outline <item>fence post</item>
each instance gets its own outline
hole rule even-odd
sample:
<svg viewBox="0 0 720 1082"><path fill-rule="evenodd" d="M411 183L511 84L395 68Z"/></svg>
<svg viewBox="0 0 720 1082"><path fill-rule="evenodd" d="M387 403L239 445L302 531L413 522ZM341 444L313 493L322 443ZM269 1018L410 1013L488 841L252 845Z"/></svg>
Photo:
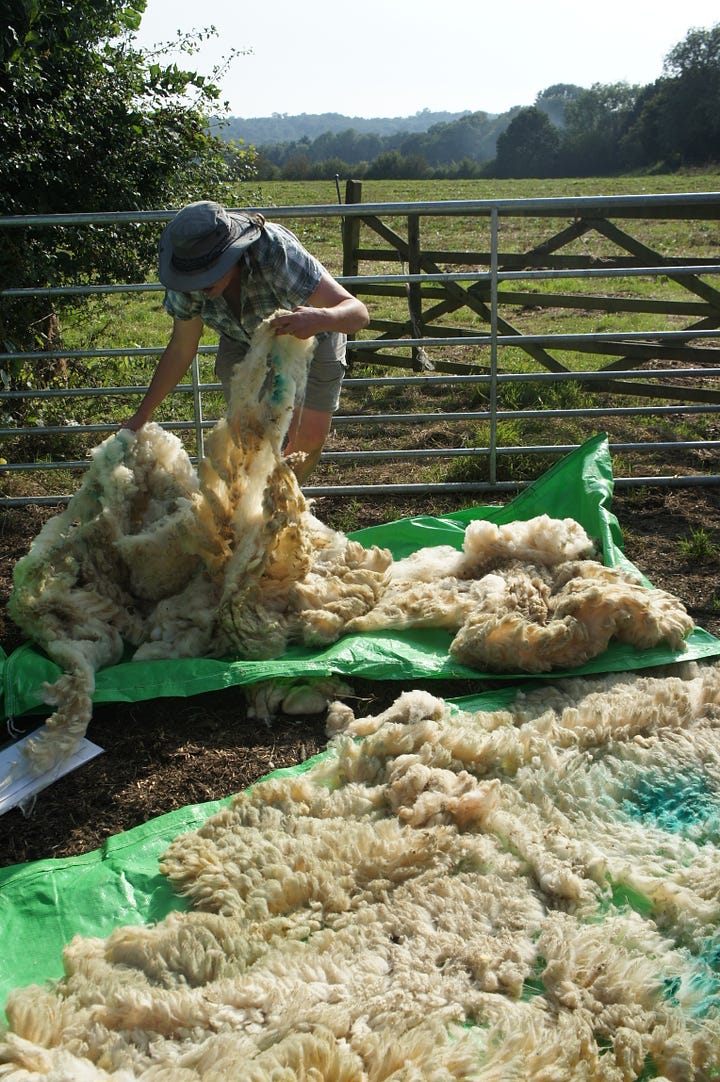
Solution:
<svg viewBox="0 0 720 1082"><path fill-rule="evenodd" d="M360 220L356 217L347 216L342 219L343 276L354 277L358 275L359 263L357 256L357 251L359 246ZM360 181L348 180L346 184L345 197L345 204L356 204L362 202L362 185Z"/></svg>
<svg viewBox="0 0 720 1082"><path fill-rule="evenodd" d="M420 216L415 214L408 214L408 273L413 274L418 274L422 271L421 259ZM407 290L409 315L412 331L412 337L417 339L423 336L421 289L420 283L409 283ZM425 352L422 347L412 346L413 370L418 371L424 371L428 366Z"/></svg>
<svg viewBox="0 0 720 1082"><path fill-rule="evenodd" d="M499 241L498 210L495 205L491 210L491 258L490 262L491 282L491 298L490 327L491 331L489 399L490 415L489 464L489 481L493 486L497 482L497 406L498 352L497 336L498 332L498 247Z"/></svg>
<svg viewBox="0 0 720 1082"><path fill-rule="evenodd" d="M357 254L359 246L360 228L360 219L352 216L343 216L341 226L342 245L343 255L343 276L356 277L359 272L359 262ZM356 204L362 202L362 182L347 179L345 191L345 204ZM353 361L357 359L357 354L348 349L347 354L348 367L351 369ZM352 341L355 335L348 335L348 342ZM352 293L356 292L352 287L348 287Z"/></svg>

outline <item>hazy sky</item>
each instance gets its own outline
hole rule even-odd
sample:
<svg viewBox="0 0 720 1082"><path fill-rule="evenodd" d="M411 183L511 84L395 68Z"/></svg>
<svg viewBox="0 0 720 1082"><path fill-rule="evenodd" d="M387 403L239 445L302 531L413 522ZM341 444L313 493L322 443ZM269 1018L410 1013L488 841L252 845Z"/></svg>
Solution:
<svg viewBox="0 0 720 1082"><path fill-rule="evenodd" d="M364 0L355 10L340 0L317 0L307 5L274 0L248 6L240 0L149 0L138 39L143 47L174 38L176 30L188 31L214 25L220 34L191 59L192 66L205 75L232 48L252 51L235 59L221 84L232 115L248 117L288 114L335 112L351 116L407 116L423 110L502 112L515 105L531 105L540 91L557 82L589 87L594 83L650 83L662 73L664 57L693 28L708 28L720 22L718 0L598 0L513 0L452 0L446 5L436 0Z"/></svg>

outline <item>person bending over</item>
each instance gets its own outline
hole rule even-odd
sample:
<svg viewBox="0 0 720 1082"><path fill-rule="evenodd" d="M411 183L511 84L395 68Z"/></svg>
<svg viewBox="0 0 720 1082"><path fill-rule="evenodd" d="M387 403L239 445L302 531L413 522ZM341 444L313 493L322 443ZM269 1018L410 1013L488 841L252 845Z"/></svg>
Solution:
<svg viewBox="0 0 720 1082"><path fill-rule="evenodd" d="M267 222L261 214L230 212L214 201L202 200L182 207L164 230L159 245L159 277L166 289L163 305L173 319L173 331L145 395L135 414L120 425L137 431L187 372L196 354L205 324L220 333L215 370L228 399L233 367L244 360L255 328L279 308L287 311L272 322L276 335L290 334L300 339L318 338L309 370L304 400L295 407L283 453L305 452L305 459L295 472L302 483L318 462L338 403L345 366L346 336L365 327L370 319L365 305L334 279L318 260L305 249L293 233L279 224Z"/></svg>

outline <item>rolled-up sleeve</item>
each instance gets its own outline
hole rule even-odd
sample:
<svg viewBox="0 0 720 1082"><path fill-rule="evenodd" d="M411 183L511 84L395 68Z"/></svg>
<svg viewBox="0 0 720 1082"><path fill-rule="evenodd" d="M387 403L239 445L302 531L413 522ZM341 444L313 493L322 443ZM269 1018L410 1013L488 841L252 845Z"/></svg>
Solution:
<svg viewBox="0 0 720 1082"><path fill-rule="evenodd" d="M202 315L202 300L194 294L167 290L163 299L163 307L172 317L182 320L189 320Z"/></svg>

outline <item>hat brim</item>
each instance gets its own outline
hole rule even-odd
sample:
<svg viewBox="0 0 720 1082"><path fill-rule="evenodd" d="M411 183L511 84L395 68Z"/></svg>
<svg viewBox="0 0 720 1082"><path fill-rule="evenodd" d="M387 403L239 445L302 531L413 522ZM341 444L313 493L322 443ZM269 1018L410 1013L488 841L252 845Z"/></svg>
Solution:
<svg viewBox="0 0 720 1082"><path fill-rule="evenodd" d="M187 272L178 270L173 263L173 248L169 232L170 224L164 229L160 239L158 252L159 274L160 281L166 288L181 292L193 292L208 288L230 271L238 259L240 253L252 244L260 235L260 226L243 218L231 215L242 231L213 262L200 270Z"/></svg>

